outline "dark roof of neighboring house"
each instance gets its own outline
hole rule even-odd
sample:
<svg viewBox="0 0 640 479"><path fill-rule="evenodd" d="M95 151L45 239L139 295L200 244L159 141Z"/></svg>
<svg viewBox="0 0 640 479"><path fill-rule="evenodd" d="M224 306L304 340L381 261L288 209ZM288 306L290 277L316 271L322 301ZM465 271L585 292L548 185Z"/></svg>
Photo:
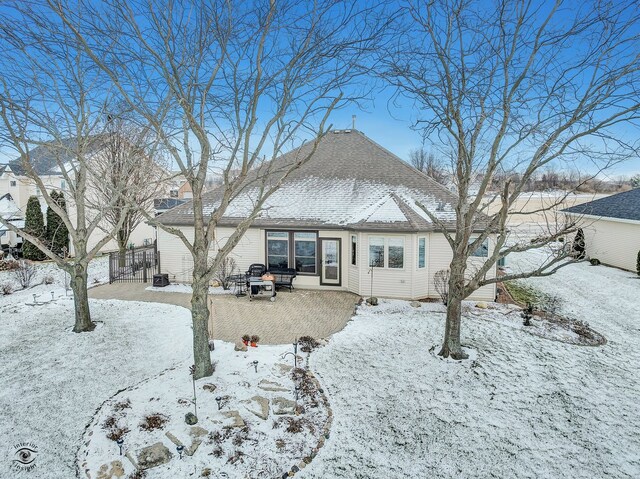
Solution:
<svg viewBox="0 0 640 479"><path fill-rule="evenodd" d="M317 149L311 158L287 177L277 191L266 201L264 209L252 225L259 227L296 228L330 228L383 231L429 231L438 229L416 203L422 204L450 229L456 220L454 208L456 197L446 188L411 166L357 130L330 131L319 143ZM258 177L277 179L295 160L306 157L311 151L314 143L310 142L255 170L246 182L242 192L232 201L219 225L232 227L248 215L256 198ZM188 202L163 214L161 220L164 224L179 225L193 225L192 203ZM203 199L205 214L210 214L219 204L221 192L220 188L205 193ZM484 226L476 224L476 230Z"/></svg>
<svg viewBox="0 0 640 479"><path fill-rule="evenodd" d="M154 199L154 208L157 210L168 210L184 203L189 200L174 198L162 198L158 199Z"/></svg>
<svg viewBox="0 0 640 479"><path fill-rule="evenodd" d="M61 165L67 164L76 158L77 147L78 143L77 138L67 138L50 144L37 146L29 151L29 161L37 175L54 175L58 173ZM20 158L10 161L8 165L16 176L25 176L25 171L24 166ZM88 143L91 149L98 149L98 141ZM97 134L93 139L100 138Z"/></svg>
<svg viewBox="0 0 640 479"><path fill-rule="evenodd" d="M616 219L640 221L640 188L636 188L629 191L616 194L603 198L579 205L573 206L562 211L575 214L582 214L601 217L616 218Z"/></svg>

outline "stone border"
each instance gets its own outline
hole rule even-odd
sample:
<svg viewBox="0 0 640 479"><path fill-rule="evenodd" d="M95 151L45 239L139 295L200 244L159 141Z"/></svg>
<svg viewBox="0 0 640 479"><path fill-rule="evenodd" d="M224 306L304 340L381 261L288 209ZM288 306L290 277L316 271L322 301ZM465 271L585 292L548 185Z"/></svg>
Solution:
<svg viewBox="0 0 640 479"><path fill-rule="evenodd" d="M330 438L330 431L333 419L333 413L329 403L329 401L320 383L313 373L308 367L308 361L309 355L307 355L307 374L314 383L321 396L321 399L326 408L327 413L327 417L319 439L316 445L311 450L310 454L302 458L300 462L292 466L288 472L283 473L282 478L293 477L295 474L309 465L319 452L319 451L324 445L326 440Z"/></svg>
<svg viewBox="0 0 640 479"><path fill-rule="evenodd" d="M91 436L93 435L92 426L97 425L96 419L99 413L106 404L108 402L117 396L126 391L136 390L144 384L152 380L164 375L169 371L173 370L188 362L184 361L175 365L165 369L159 373L150 377L144 379L134 384L119 390L111 396L103 401L100 406L96 409L92 418L86 426L82 438L81 444L78 449L76 455L76 477L80 477L81 469L87 479L93 479L87 465L88 448L91 441ZM127 455L123 454L123 458Z"/></svg>

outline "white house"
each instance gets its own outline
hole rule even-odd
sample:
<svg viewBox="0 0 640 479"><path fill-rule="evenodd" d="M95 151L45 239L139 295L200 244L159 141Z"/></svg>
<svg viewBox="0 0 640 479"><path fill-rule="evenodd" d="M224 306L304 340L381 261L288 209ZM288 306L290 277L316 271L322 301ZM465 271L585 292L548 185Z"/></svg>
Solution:
<svg viewBox="0 0 640 479"><path fill-rule="evenodd" d="M640 187L626 192L620 193L562 210L569 216L579 223L585 233L585 250L588 257L599 259L602 263L635 272L637 257L640 250Z"/></svg>
<svg viewBox="0 0 640 479"><path fill-rule="evenodd" d="M289 267L297 270L294 288L334 289L347 290L361 295L413 299L438 296L432 278L437 271L448 268L452 253L444 236L415 202L420 202L452 230L455 218L453 193L429 177L418 171L356 130L332 131L322 139L313 157L289 176L280 188L267 201L264 209L232 253L242 273L253 263L263 263L270 269ZM192 257L177 237L158 229L158 247L162 260L162 269L174 281L189 283L193 267ZM256 189L248 187L230 205L216 232L222 242L251 208ZM159 218L165 224L179 228L189 237L193 237L193 215L191 201L165 212ZM480 263L492 250L494 241L490 239L476 252L470 263ZM496 286L488 285L475 292L473 299L494 300ZM306 153L312 145L306 144L275 161L284 164ZM219 198L217 189L205 194L205 208L214 209Z"/></svg>

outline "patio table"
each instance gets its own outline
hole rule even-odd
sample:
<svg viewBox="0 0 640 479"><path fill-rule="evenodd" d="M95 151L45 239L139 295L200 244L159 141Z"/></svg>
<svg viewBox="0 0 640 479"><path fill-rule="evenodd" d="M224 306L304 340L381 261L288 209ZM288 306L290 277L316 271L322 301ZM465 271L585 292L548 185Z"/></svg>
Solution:
<svg viewBox="0 0 640 479"><path fill-rule="evenodd" d="M249 277L249 300L251 301L256 294L253 294L253 286L257 287L266 286L271 288L271 294L270 301L275 302L276 291L274 281L268 280L264 280L260 277Z"/></svg>

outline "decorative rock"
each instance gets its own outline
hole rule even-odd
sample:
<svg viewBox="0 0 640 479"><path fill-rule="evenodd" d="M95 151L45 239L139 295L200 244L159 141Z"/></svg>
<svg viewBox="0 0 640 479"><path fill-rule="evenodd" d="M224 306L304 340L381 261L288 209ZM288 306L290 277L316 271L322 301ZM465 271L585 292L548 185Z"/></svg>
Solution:
<svg viewBox="0 0 640 479"><path fill-rule="evenodd" d="M171 442L177 446L181 446L184 447L184 445L172 432L168 431L165 434L165 435Z"/></svg>
<svg viewBox="0 0 640 479"><path fill-rule="evenodd" d="M289 400L285 398L281 397L277 397L271 400L272 409L273 413L277 415L290 414L294 414L295 412L296 405L295 401Z"/></svg>
<svg viewBox="0 0 640 479"><path fill-rule="evenodd" d="M223 427L226 428L245 427L245 422L240 415L238 411L234 410L232 411L226 411L222 413L227 419L229 419Z"/></svg>
<svg viewBox="0 0 640 479"><path fill-rule="evenodd" d="M489 308L487 303L483 301L480 301L475 304L476 308L485 309Z"/></svg>
<svg viewBox="0 0 640 479"><path fill-rule="evenodd" d="M422 304L421 302L417 301L411 301L410 304L411 307L416 308L421 308Z"/></svg>
<svg viewBox="0 0 640 479"><path fill-rule="evenodd" d="M193 425L197 423L198 422L198 418L193 413L189 412L185 415L185 422L189 425Z"/></svg>
<svg viewBox="0 0 640 479"><path fill-rule="evenodd" d="M234 347L234 351L238 351L245 352L247 351L247 347L243 342L239 341L240 342L236 342Z"/></svg>
<svg viewBox="0 0 640 479"><path fill-rule="evenodd" d="M211 392L214 392L217 388L216 384L208 383L203 386L203 390Z"/></svg>
<svg viewBox="0 0 640 479"><path fill-rule="evenodd" d="M278 363L274 365L280 375L287 375L293 368L293 366L291 365L280 363Z"/></svg>
<svg viewBox="0 0 640 479"><path fill-rule="evenodd" d="M120 478L124 476L125 472L122 465L121 461L117 460L110 463L111 468L109 470L109 465L103 464L100 468L97 474L96 479L107 479Z"/></svg>
<svg viewBox="0 0 640 479"><path fill-rule="evenodd" d="M161 441L150 446L137 450L133 455L134 460L128 452L127 456L138 470L146 470L169 462L173 456L169 450Z"/></svg>
<svg viewBox="0 0 640 479"><path fill-rule="evenodd" d="M271 381L264 379L259 382L258 387L263 390L273 392L285 392L289 391L289 389L276 382Z"/></svg>
<svg viewBox="0 0 640 479"><path fill-rule="evenodd" d="M377 306L378 304L378 298L376 297L371 297L366 300L367 304L371 305L372 306Z"/></svg>
<svg viewBox="0 0 640 479"><path fill-rule="evenodd" d="M192 438L199 438L204 437L208 435L209 431L203 428L198 426L195 426L190 428L190 432L189 433Z"/></svg>
<svg viewBox="0 0 640 479"><path fill-rule="evenodd" d="M247 410L263 420L267 420L269 413L269 400L261 396L253 396L250 401L245 401L245 407Z"/></svg>

